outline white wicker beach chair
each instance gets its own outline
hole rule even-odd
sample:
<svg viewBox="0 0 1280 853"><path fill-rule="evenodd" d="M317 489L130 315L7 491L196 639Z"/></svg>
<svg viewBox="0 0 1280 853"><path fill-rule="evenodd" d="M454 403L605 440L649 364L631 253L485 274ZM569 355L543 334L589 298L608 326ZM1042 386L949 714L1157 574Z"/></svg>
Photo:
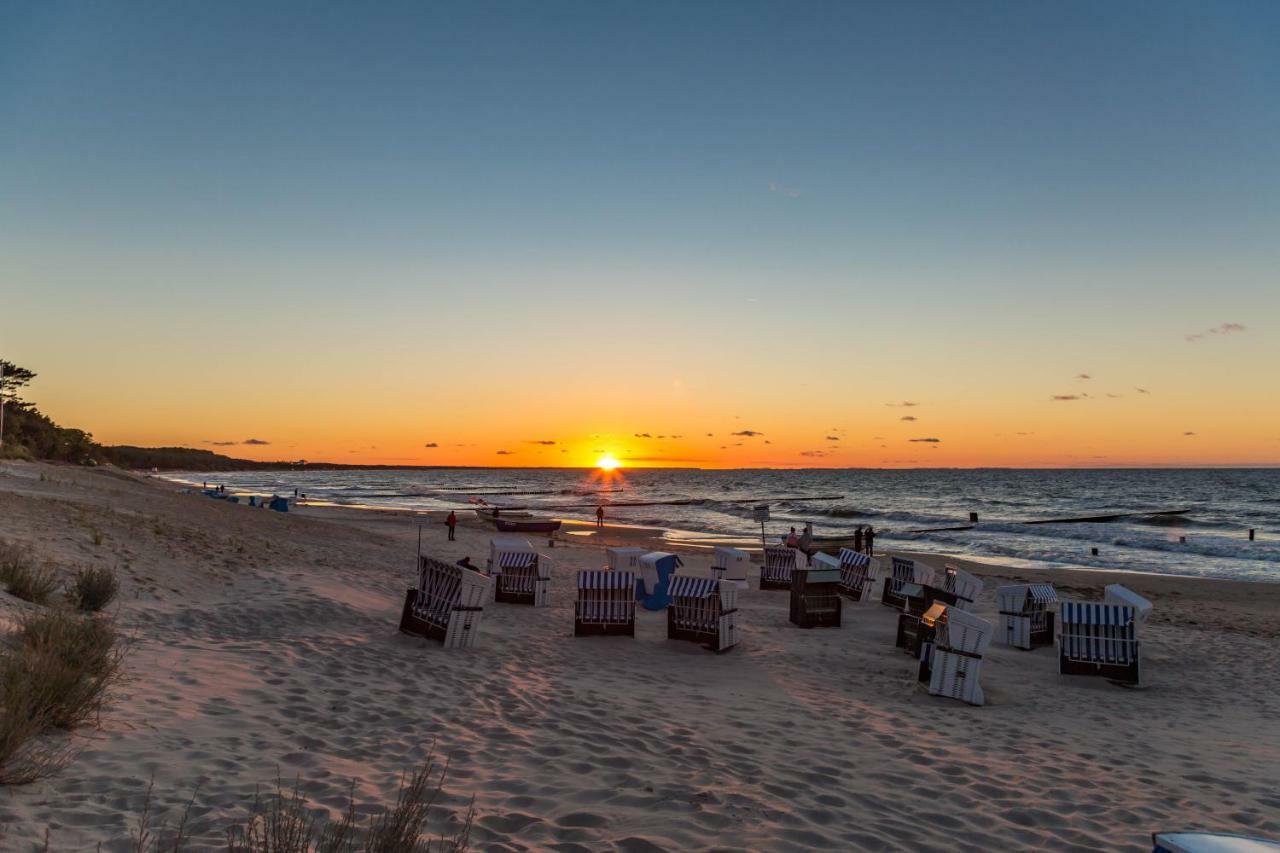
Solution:
<svg viewBox="0 0 1280 853"><path fill-rule="evenodd" d="M596 635L616 635L635 636L635 574L629 571L610 571L586 570L578 572L574 630L575 636Z"/></svg>
<svg viewBox="0 0 1280 853"><path fill-rule="evenodd" d="M740 589L748 588L748 568L750 564L750 556L748 552L740 549L724 546L716 546L713 551L712 573L717 579L733 583Z"/></svg>
<svg viewBox="0 0 1280 853"><path fill-rule="evenodd" d="M922 586L932 584L934 577L934 571L932 567L911 559L892 557L891 562L891 574L885 577L884 581L881 602L887 606L902 609L906 600L902 594L904 585L912 584Z"/></svg>
<svg viewBox="0 0 1280 853"><path fill-rule="evenodd" d="M943 588L954 595L957 599L956 606L964 610L972 610L974 604L981 594L984 585L981 579L966 571L951 565L944 565Z"/></svg>
<svg viewBox="0 0 1280 853"><path fill-rule="evenodd" d="M670 591L671 602L668 608L668 638L697 642L716 652L724 651L737 644L737 586L730 582L707 578L677 575L670 578Z"/></svg>
<svg viewBox="0 0 1280 853"><path fill-rule="evenodd" d="M1000 638L1005 644L1023 649L1030 649L1051 644L1054 638L1054 616L1052 609L1059 603L1056 592L1050 583L1005 585L997 588L996 596L1000 622Z"/></svg>
<svg viewBox="0 0 1280 853"><path fill-rule="evenodd" d="M932 633L932 638L922 644L919 680L927 685L930 694L954 698L973 705L984 705L984 696L980 683L981 663L991 638L992 628L990 623L957 607L936 603L921 618L922 625Z"/></svg>
<svg viewBox="0 0 1280 853"><path fill-rule="evenodd" d="M839 554L841 577L839 587L842 594L856 602L864 602L872 600L877 578L878 561L864 553L843 547Z"/></svg>
<svg viewBox="0 0 1280 853"><path fill-rule="evenodd" d="M482 573L426 556L420 556L418 586L407 591L400 624L400 631L442 641L445 648L465 648L477 645L484 603L488 598L491 579Z"/></svg>
<svg viewBox="0 0 1280 853"><path fill-rule="evenodd" d="M760 590L781 589L790 590L792 573L796 567L807 565L807 559L803 553L797 549L785 546L765 546L763 554L763 560L760 575Z"/></svg>
<svg viewBox="0 0 1280 853"><path fill-rule="evenodd" d="M550 560L537 552L528 541L514 537L495 537L490 544L490 556L487 564L488 570L495 580L495 602L522 604L544 607L549 605Z"/></svg>
<svg viewBox="0 0 1280 853"><path fill-rule="evenodd" d="M842 616L842 601L840 593L841 565L839 558L820 552L813 555L807 568L797 568L793 571L790 601L790 622L804 628L823 627L840 627Z"/></svg>
<svg viewBox="0 0 1280 853"><path fill-rule="evenodd" d="M644 554L648 553L647 549L638 547L611 547L606 549L607 569L614 571L630 571L634 572L638 569L640 559Z"/></svg>
<svg viewBox="0 0 1280 853"><path fill-rule="evenodd" d="M1088 602L1063 601L1060 605L1058 643L1061 674L1094 675L1136 686L1141 682L1140 645L1137 629L1137 614L1133 607L1115 604Z"/></svg>
<svg viewBox="0 0 1280 853"><path fill-rule="evenodd" d="M1143 628L1153 608L1152 602L1121 584L1110 584L1104 588L1104 603L1114 604L1131 607L1135 612L1135 623L1139 632Z"/></svg>

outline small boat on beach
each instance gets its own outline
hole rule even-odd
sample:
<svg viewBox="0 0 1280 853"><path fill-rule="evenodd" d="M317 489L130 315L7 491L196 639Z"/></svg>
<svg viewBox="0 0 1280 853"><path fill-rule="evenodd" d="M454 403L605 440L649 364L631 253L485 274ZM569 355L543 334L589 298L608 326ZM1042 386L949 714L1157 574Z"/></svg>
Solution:
<svg viewBox="0 0 1280 853"><path fill-rule="evenodd" d="M509 533L554 533L560 529L562 522L558 520L539 520L535 519L525 520L510 520L499 517L491 518L498 531Z"/></svg>

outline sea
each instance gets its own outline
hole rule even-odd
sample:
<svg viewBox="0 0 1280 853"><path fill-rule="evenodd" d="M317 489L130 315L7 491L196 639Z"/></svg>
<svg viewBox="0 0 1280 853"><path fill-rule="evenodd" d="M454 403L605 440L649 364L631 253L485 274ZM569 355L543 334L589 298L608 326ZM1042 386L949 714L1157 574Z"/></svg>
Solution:
<svg viewBox="0 0 1280 853"><path fill-rule="evenodd" d="M232 493L290 495L297 489L311 503L385 510L471 510L485 506L543 517L594 521L596 507L604 506L608 523L660 528L667 539L684 545L759 544L762 535L755 508L768 505L764 534L773 540L811 521L817 537L848 537L860 526L874 527L877 547L951 555L1022 568L1073 567L1280 582L1280 469L896 470L727 470L641 469L621 470L469 468L461 469L211 472L173 473L164 476L191 485L222 484Z"/></svg>

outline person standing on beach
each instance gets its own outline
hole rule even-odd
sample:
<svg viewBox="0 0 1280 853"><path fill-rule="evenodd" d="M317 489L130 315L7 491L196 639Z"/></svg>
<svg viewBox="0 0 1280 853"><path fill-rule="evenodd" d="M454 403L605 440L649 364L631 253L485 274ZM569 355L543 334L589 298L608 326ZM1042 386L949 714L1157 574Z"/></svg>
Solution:
<svg viewBox="0 0 1280 853"><path fill-rule="evenodd" d="M602 505L596 509L596 528L603 528L604 524L604 517L605 513Z"/></svg>
<svg viewBox="0 0 1280 853"><path fill-rule="evenodd" d="M448 530L448 541L455 541L455 530L457 522L457 517L455 512L451 510L446 519L446 523Z"/></svg>
<svg viewBox="0 0 1280 853"><path fill-rule="evenodd" d="M795 548L798 544L798 540L795 527L792 526L785 542L787 547Z"/></svg>
<svg viewBox="0 0 1280 853"><path fill-rule="evenodd" d="M855 530L853 542L854 542L854 546L853 550L856 552L861 553L863 549L863 528L860 524Z"/></svg>
<svg viewBox="0 0 1280 853"><path fill-rule="evenodd" d="M865 538L866 549L865 553L869 556L874 556L874 529L869 525L866 530L864 540Z"/></svg>

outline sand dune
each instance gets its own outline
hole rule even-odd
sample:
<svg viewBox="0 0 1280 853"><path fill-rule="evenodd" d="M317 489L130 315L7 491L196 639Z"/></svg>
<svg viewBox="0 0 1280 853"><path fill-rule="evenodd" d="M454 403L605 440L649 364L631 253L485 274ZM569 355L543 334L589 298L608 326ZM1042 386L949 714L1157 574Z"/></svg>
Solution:
<svg viewBox="0 0 1280 853"><path fill-rule="evenodd" d="M135 636L127 681L99 730L78 737L83 751L73 765L48 781L0 791L5 849L25 849L49 832L55 850L125 850L151 776L159 809L173 821L196 789L192 814L200 846L218 847L230 822L243 818L258 786L296 777L317 808L343 809L352 785L359 803L393 799L402 769L420 759L434 738L452 761L446 796L431 817L433 831L449 832L474 794L478 814L471 843L483 850L849 850L1140 849L1154 829L1193 826L1280 835L1280 688L1274 619L1280 587L1175 578L1127 578L1157 606L1147 635L1144 689L1122 689L1097 680L1059 678L1052 649L1023 652L994 645L982 672L989 705L977 709L925 694L914 681L914 661L893 648L895 614L877 604L849 607L843 628L805 631L788 624L786 593L743 592L740 646L721 656L665 639L665 616L641 612L636 639L572 637L572 570L601 564L601 543L637 533L613 530L557 545L552 607L490 606L479 649L457 653L395 631L399 608L412 574L418 522L400 515L314 510L283 515L176 493L172 486L125 475L7 463L0 470L0 536L30 541L59 564L119 565L125 584L119 619ZM489 532L468 521L451 544L436 523L423 536L432 554L483 561ZM1083 571L1048 573L1061 586L1095 597L1113 575ZM0 593L0 616L25 606ZM1009 577L1020 573L970 565L979 574ZM991 582L978 612L992 615ZM706 566L706 555L692 554L690 567Z"/></svg>

